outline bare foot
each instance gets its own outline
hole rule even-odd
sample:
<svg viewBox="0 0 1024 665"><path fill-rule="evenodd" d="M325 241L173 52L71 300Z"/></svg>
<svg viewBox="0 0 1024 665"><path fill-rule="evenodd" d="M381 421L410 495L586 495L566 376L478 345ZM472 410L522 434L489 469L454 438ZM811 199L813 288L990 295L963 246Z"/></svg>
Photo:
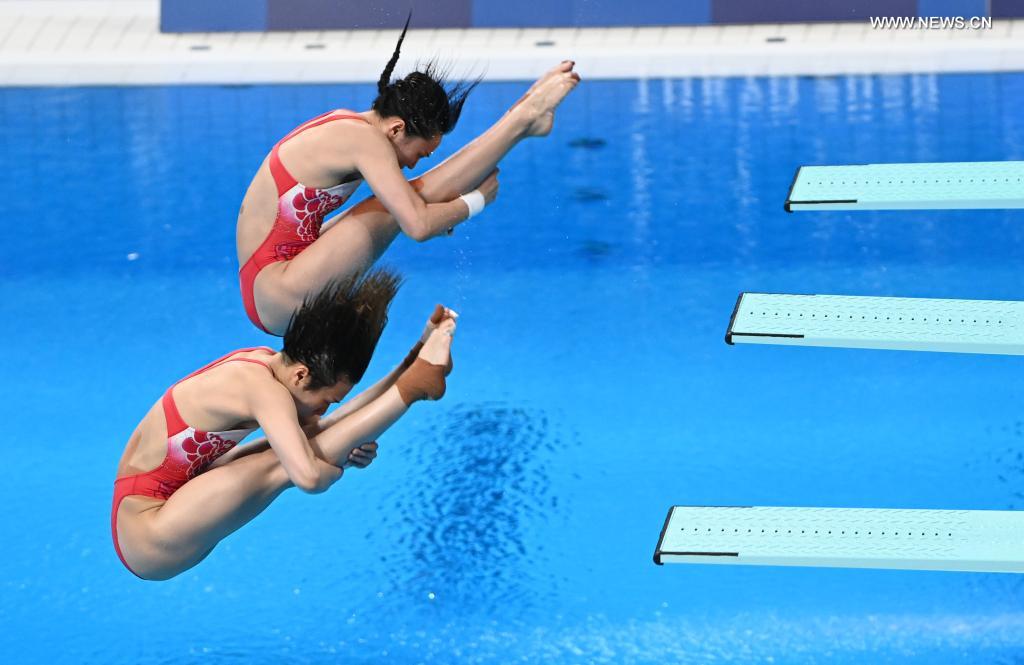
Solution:
<svg viewBox="0 0 1024 665"><path fill-rule="evenodd" d="M575 63L571 61L564 61L542 76L513 107L509 112L520 115L524 123L524 136L546 136L553 127L555 109L580 81L580 77L573 69Z"/></svg>
<svg viewBox="0 0 1024 665"><path fill-rule="evenodd" d="M432 365L446 366L451 359L450 350L456 325L454 319L448 318L440 322L429 335L418 355L419 358Z"/></svg>
<svg viewBox="0 0 1024 665"><path fill-rule="evenodd" d="M411 365L403 371L394 384L402 400L408 405L423 399L432 400L440 399L446 391L446 367L450 359L450 349L455 326L454 319L445 319L431 333Z"/></svg>
<svg viewBox="0 0 1024 665"><path fill-rule="evenodd" d="M425 344L430 335L445 318L458 319L458 313L438 303L426 324L419 341Z"/></svg>
<svg viewBox="0 0 1024 665"><path fill-rule="evenodd" d="M520 104L525 100L542 84L552 77L572 70L576 62L569 60L565 60L560 63L546 72L530 86L530 88L523 95L510 109L514 108Z"/></svg>

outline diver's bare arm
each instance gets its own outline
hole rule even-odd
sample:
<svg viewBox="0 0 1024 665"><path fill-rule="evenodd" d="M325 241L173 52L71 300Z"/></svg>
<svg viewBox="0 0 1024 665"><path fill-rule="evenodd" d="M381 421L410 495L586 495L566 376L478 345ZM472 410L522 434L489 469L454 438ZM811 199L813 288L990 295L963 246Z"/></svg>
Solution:
<svg viewBox="0 0 1024 665"><path fill-rule="evenodd" d="M409 367L432 332L445 318L456 318L458 314L438 303L428 319L420 338L400 365L394 369L382 379L337 409L325 418L321 419L316 423L303 428L309 436L313 436L341 420L378 397L390 388L397 380L400 375Z"/></svg>
<svg viewBox="0 0 1024 665"><path fill-rule="evenodd" d="M392 386L405 369L405 365L399 365L376 383L354 397L325 417L321 418L315 423L304 428L308 436L313 436L336 423L380 396Z"/></svg>
<svg viewBox="0 0 1024 665"><path fill-rule="evenodd" d="M262 452L271 448L268 441L264 436L247 443L238 445L219 457L207 467L207 471L227 464L233 461L249 455Z"/></svg>

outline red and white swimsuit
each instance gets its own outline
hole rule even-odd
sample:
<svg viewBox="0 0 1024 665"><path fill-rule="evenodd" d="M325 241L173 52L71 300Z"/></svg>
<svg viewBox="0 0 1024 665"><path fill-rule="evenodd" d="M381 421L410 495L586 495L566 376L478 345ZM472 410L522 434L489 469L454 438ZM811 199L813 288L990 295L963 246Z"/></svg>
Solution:
<svg viewBox="0 0 1024 665"><path fill-rule="evenodd" d="M247 315L254 324L262 330L268 332L261 322L255 305L254 284L256 277L263 268L269 264L292 259L317 239L325 216L338 209L354 192L363 180L358 179L324 189L311 188L299 183L283 165L278 154L280 146L289 139L308 129L337 120L352 119L367 122L362 116L343 110L335 110L322 115L301 125L283 138L272 148L268 164L278 192L278 211L270 233L242 267L239 274L243 301Z"/></svg>
<svg viewBox="0 0 1024 665"><path fill-rule="evenodd" d="M257 428L249 428L215 432L204 432L186 424L182 418L174 401L173 392L174 387L184 381L221 364L234 361L255 363L269 368L265 362L250 358L234 358L237 354L255 351L265 351L272 356L276 352L266 347L255 347L235 351L201 368L175 383L164 394L161 401L167 428L167 451L161 465L148 472L115 479L111 524L114 547L122 563L131 571L120 550L117 535L117 513L121 502L126 496L139 495L166 500L184 484L207 469L212 462L231 449Z"/></svg>

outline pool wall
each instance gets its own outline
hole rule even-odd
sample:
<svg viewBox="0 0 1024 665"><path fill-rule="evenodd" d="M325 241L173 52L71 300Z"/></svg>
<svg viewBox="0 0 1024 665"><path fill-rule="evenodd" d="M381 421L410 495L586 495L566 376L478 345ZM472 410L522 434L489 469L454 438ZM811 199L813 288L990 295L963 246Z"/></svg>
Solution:
<svg viewBox="0 0 1024 665"><path fill-rule="evenodd" d="M421 9L415 13L416 28L611 27L622 26L738 24L822 21L864 21L873 16L959 16L1024 17L1024 2L1017 0L789 0L768 3L757 0L647 0L635 3L625 3L614 0L553 0L542 3L503 3L490 0L433 0L428 11ZM402 27L410 3L359 0L341 3L334 0L227 0L214 4L201 0L162 0L160 25L163 32L254 31L352 29L374 29Z"/></svg>

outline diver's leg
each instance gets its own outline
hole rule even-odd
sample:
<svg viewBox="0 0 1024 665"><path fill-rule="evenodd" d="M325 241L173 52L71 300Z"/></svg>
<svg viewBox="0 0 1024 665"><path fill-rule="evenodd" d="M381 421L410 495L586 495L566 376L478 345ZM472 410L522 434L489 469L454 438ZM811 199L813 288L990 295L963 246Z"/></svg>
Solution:
<svg viewBox="0 0 1024 665"><path fill-rule="evenodd" d="M270 264L259 273L254 282L255 303L263 326L273 334L283 335L293 315L308 294L317 292L330 282L360 273L373 265L399 234L400 229L396 221L376 198L371 197L344 212L325 229L319 238L291 260Z"/></svg>
<svg viewBox="0 0 1024 665"><path fill-rule="evenodd" d="M522 139L531 136L543 136L550 132L555 108L578 83L579 77L573 70L574 62L564 61L542 76L493 126L436 167L410 182L427 203L447 202L473 189L491 173L503 157Z"/></svg>

